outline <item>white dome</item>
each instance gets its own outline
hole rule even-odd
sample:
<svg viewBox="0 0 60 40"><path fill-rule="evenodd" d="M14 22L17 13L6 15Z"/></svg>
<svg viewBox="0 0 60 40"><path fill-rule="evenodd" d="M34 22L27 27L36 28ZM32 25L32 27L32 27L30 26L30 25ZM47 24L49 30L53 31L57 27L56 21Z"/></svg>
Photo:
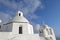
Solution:
<svg viewBox="0 0 60 40"><path fill-rule="evenodd" d="M29 23L29 21L24 17L22 12L20 11L18 11L17 15L11 20L8 22L24 22L22 23L26 22Z"/></svg>
<svg viewBox="0 0 60 40"><path fill-rule="evenodd" d="M44 24L43 26L42 24L42 28L48 28L48 25Z"/></svg>

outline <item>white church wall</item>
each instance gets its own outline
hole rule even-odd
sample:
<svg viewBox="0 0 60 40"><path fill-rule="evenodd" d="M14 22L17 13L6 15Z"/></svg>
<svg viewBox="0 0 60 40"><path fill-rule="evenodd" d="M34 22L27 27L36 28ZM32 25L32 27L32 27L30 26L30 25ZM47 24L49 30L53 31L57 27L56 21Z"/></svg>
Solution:
<svg viewBox="0 0 60 40"><path fill-rule="evenodd" d="M54 31L51 27L52 33L52 35L51 35L53 39L54 40L56 40L55 33L54 35Z"/></svg>
<svg viewBox="0 0 60 40"><path fill-rule="evenodd" d="M0 32L0 39L5 39L9 38L9 36L12 31L11 32L12 28L11 29L12 25L13 24L7 24L9 25L5 24L7 25L3 25L1 29L2 29Z"/></svg>
<svg viewBox="0 0 60 40"><path fill-rule="evenodd" d="M8 32L12 32L13 24L14 23L9 23L11 24L7 24L7 28L6 28Z"/></svg>
<svg viewBox="0 0 60 40"><path fill-rule="evenodd" d="M8 39L10 32L0 32L0 39Z"/></svg>
<svg viewBox="0 0 60 40"><path fill-rule="evenodd" d="M48 37L48 32L45 28L43 31L44 31L44 37Z"/></svg>
<svg viewBox="0 0 60 40"><path fill-rule="evenodd" d="M23 35L25 34L18 34L20 35L15 35L15 36L9 39L10 40L45 40L45 38L44 37L40 37L38 36L40 35L36 34L31 35L33 34L29 34Z"/></svg>
<svg viewBox="0 0 60 40"><path fill-rule="evenodd" d="M13 33L15 34L19 34L19 27L22 26L22 34L29 34L28 31L28 24L26 23L13 23Z"/></svg>
<svg viewBox="0 0 60 40"><path fill-rule="evenodd" d="M18 33L20 24L18 23L13 23L12 30L12 34L20 34Z"/></svg>
<svg viewBox="0 0 60 40"><path fill-rule="evenodd" d="M28 30L29 34L34 34L33 27L31 24L28 24Z"/></svg>
<svg viewBox="0 0 60 40"><path fill-rule="evenodd" d="M29 27L27 23L24 23L23 26L23 34L29 34L28 27Z"/></svg>

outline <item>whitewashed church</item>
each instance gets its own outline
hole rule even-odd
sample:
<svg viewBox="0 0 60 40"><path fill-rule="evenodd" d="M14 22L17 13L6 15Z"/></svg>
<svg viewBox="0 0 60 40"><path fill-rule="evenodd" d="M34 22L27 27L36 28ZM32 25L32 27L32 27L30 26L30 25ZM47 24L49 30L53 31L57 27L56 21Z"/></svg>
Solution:
<svg viewBox="0 0 60 40"><path fill-rule="evenodd" d="M33 27L25 17L24 17L22 12L20 11L18 11L18 12L14 18L8 21L8 23L0 25L0 40L56 40L56 39L53 29L47 25L42 25L39 30L39 33L38 34L34 34Z"/></svg>

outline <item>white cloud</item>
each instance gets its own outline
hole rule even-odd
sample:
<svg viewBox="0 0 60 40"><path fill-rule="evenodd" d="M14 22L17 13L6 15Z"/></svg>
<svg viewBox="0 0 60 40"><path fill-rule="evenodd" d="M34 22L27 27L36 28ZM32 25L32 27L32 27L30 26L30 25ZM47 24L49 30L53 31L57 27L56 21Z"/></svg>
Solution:
<svg viewBox="0 0 60 40"><path fill-rule="evenodd" d="M17 7L17 6L15 2L11 2L8 0L0 0L0 4L1 3L6 6L12 9L18 8Z"/></svg>

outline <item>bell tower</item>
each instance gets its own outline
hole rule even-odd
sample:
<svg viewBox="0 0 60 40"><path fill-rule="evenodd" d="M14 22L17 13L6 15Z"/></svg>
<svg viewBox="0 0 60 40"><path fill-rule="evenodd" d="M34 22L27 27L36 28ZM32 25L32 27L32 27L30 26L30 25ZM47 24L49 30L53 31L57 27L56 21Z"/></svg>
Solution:
<svg viewBox="0 0 60 40"><path fill-rule="evenodd" d="M17 16L23 16L23 12L19 11L18 10Z"/></svg>
<svg viewBox="0 0 60 40"><path fill-rule="evenodd" d="M56 40L56 39L53 29L47 25L42 25L40 28L39 32L40 34L39 35L46 38L48 40Z"/></svg>

